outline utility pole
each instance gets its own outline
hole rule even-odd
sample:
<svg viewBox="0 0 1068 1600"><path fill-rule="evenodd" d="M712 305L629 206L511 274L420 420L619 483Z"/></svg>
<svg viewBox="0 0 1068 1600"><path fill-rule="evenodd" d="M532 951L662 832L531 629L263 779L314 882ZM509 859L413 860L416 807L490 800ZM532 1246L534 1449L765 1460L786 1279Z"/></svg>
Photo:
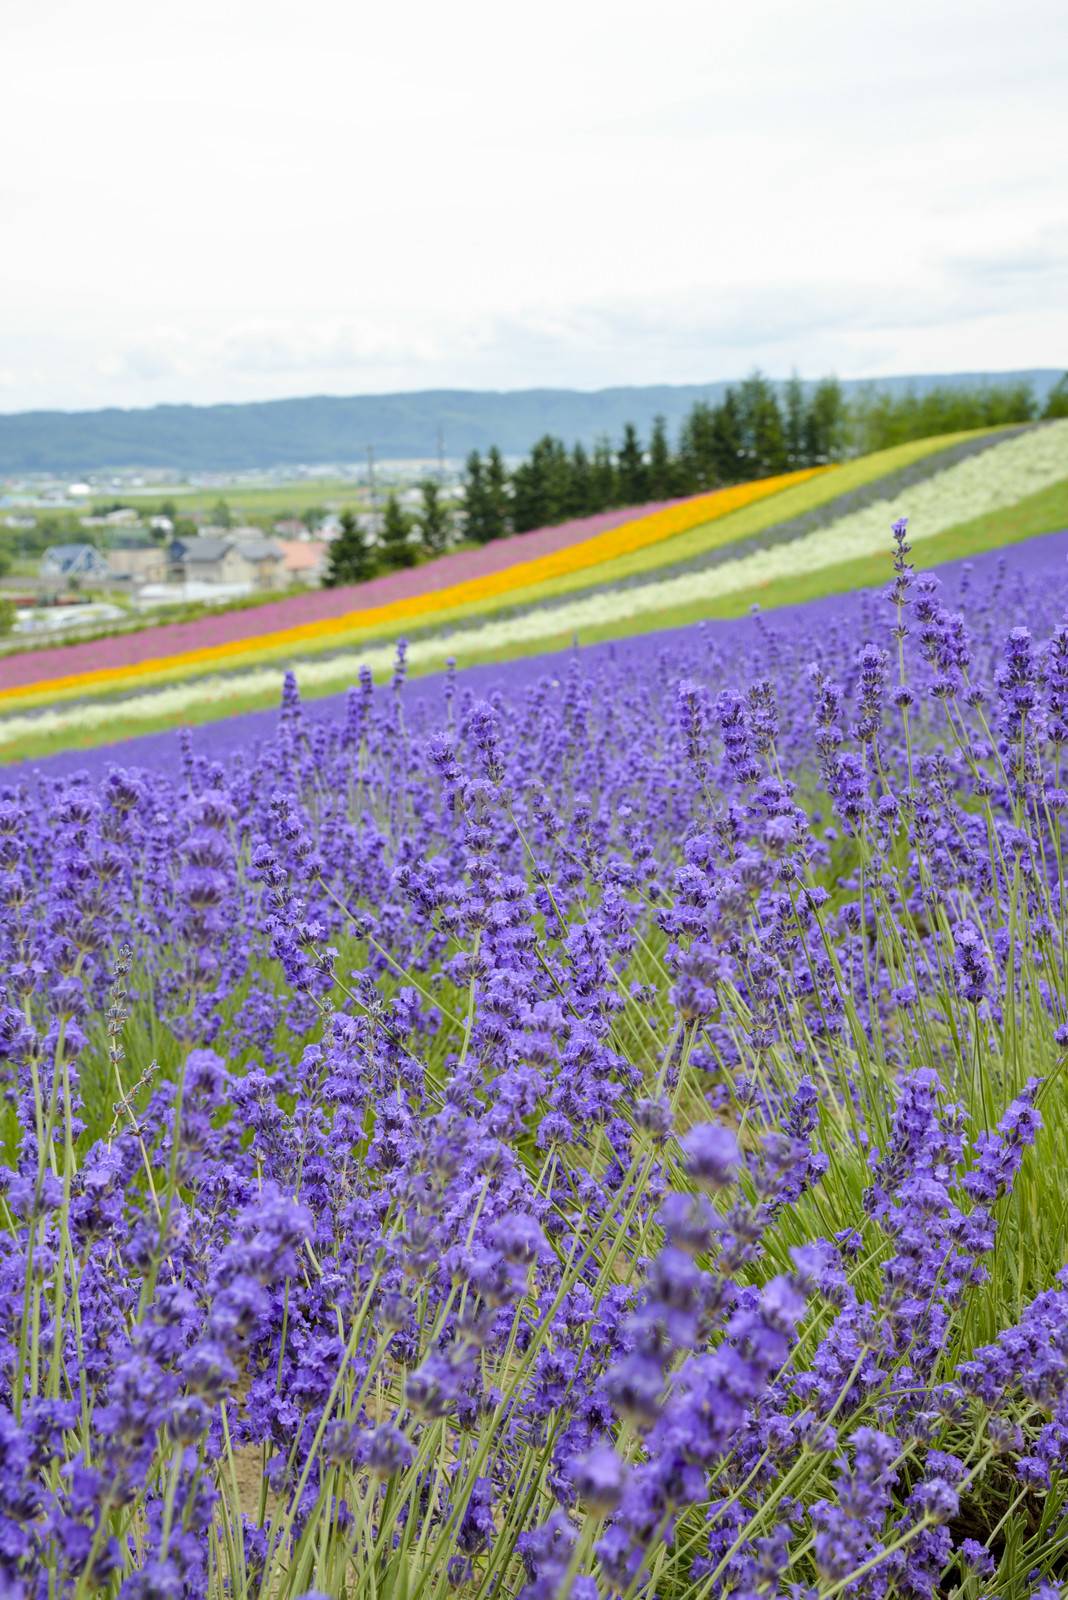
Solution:
<svg viewBox="0 0 1068 1600"><path fill-rule="evenodd" d="M438 478L439 485L443 485L445 474L444 441L443 430L440 423L437 429Z"/></svg>
<svg viewBox="0 0 1068 1600"><path fill-rule="evenodd" d="M378 531L377 506L374 448L372 444L368 444L367 449L369 481L371 503L372 521L376 538Z"/></svg>

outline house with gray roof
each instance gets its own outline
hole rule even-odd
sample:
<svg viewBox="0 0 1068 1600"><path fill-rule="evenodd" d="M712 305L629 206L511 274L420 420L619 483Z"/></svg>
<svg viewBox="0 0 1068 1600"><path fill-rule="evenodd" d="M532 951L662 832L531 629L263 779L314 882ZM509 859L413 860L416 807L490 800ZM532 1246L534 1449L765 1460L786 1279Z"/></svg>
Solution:
<svg viewBox="0 0 1068 1600"><path fill-rule="evenodd" d="M276 543L255 529L246 536L229 532L178 538L171 541L168 552L172 578L178 581L258 588L277 588L285 585L283 553Z"/></svg>

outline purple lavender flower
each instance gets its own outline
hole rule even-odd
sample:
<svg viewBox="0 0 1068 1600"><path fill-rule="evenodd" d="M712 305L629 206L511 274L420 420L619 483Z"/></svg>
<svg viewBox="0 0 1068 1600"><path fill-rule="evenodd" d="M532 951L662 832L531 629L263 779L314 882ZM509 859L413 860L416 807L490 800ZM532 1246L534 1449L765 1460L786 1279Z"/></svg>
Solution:
<svg viewBox="0 0 1068 1600"><path fill-rule="evenodd" d="M977 1005L987 998L993 982L993 971L981 934L972 922L966 921L957 925L954 931L954 953L953 960L958 992L961 998L973 1005Z"/></svg>
<svg viewBox="0 0 1068 1600"><path fill-rule="evenodd" d="M728 1128L717 1124L707 1123L693 1127L680 1141L688 1174L704 1189L712 1191L729 1186L734 1180L741 1162L741 1154L736 1137Z"/></svg>

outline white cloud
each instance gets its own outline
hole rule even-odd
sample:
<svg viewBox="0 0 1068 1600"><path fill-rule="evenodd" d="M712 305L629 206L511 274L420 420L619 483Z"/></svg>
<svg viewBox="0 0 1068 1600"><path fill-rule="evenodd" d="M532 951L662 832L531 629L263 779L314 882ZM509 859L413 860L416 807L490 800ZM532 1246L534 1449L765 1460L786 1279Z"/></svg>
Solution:
<svg viewBox="0 0 1068 1600"><path fill-rule="evenodd" d="M79 8L68 0L11 0L0 16L5 75L0 141L20 155L0 177L8 239L1 259L0 340L14 378L3 406L130 404L433 385L687 381L739 374L756 360L775 370L856 372L1060 364L1068 360L1068 241L1066 237L1068 40L1058 0L1021 0L1009 13L995 0L812 0L662 0L653 11L626 0L543 0L536 12L467 0L448 7L353 7L345 1L191 0L177 12L123 0Z"/></svg>

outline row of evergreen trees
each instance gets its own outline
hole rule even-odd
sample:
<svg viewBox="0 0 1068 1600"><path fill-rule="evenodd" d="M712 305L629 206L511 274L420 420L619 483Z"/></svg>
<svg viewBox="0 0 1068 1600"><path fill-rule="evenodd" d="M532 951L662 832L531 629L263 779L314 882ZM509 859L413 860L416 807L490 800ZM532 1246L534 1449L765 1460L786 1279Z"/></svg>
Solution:
<svg viewBox="0 0 1068 1600"><path fill-rule="evenodd" d="M497 447L467 457L459 522L460 536L479 544L617 507L637 506L813 466L940 434L1068 415L1068 374L1055 388L1042 409L1029 385L945 387L893 395L872 386L847 403L841 386L832 377L807 386L796 376L780 387L757 372L738 385L729 387L720 403L697 402L685 418L673 445L662 417L655 421L647 445L629 423L617 448L604 438L589 449L545 434L522 462L510 469ZM387 502L379 543L374 547L351 513L343 519L342 535L332 546L328 583L357 582L380 569L412 565L421 550L436 555L448 547L453 535L452 518L433 479L422 483L420 510L410 519L392 495Z"/></svg>
<svg viewBox="0 0 1068 1600"><path fill-rule="evenodd" d="M477 450L468 457L464 474L464 536L478 543L618 507L645 504L826 462L844 453L847 437L847 411L841 386L831 378L808 389L796 378L787 383L781 400L774 384L758 373L727 391L720 404L696 403L683 422L673 446L662 418L656 419L647 445L629 423L617 450L603 438L589 452L581 442L569 447L549 434L537 442L526 459L509 472L498 449L492 448L484 459Z"/></svg>

